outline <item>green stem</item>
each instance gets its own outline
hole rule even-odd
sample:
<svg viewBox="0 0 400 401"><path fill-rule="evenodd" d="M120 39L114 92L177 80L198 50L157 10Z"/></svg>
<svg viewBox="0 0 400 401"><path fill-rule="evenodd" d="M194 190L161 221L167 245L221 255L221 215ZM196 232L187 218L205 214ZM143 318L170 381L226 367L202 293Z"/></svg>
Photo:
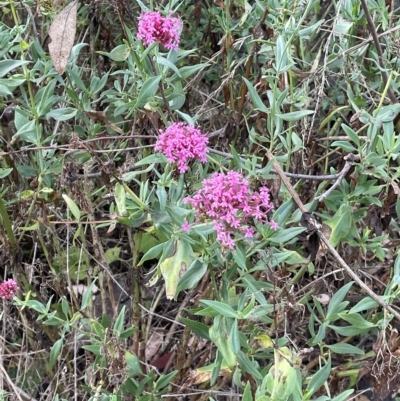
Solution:
<svg viewBox="0 0 400 401"><path fill-rule="evenodd" d="M6 230L9 242L11 246L12 252L14 253L16 249L17 243L15 239L10 219L8 213L6 209L3 201L1 197L0 199L0 213L1 219Z"/></svg>

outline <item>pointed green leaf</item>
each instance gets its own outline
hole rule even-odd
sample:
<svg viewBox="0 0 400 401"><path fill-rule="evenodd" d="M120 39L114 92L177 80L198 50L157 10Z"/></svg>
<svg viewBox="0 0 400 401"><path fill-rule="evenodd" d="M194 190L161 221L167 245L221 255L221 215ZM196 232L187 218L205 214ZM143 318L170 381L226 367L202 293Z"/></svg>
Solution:
<svg viewBox="0 0 400 401"><path fill-rule="evenodd" d="M52 369L56 362L59 355L60 354L64 338L62 337L56 341L51 348L50 355L49 366L50 364L49 368Z"/></svg>
<svg viewBox="0 0 400 401"><path fill-rule="evenodd" d="M257 110L261 111L265 113L269 113L269 109L267 108L263 102L252 84L247 79L243 77L243 79L248 89L250 96L254 106L254 109Z"/></svg>
<svg viewBox="0 0 400 401"><path fill-rule="evenodd" d="M67 204L67 205L71 212L74 216L77 221L80 221L81 213L77 205L68 195L64 194L62 194L62 196Z"/></svg>
<svg viewBox="0 0 400 401"><path fill-rule="evenodd" d="M336 247L342 239L346 238L346 237L350 230L352 223L352 209L348 204L341 205L339 209L332 218L324 222L332 229L329 240L333 247Z"/></svg>

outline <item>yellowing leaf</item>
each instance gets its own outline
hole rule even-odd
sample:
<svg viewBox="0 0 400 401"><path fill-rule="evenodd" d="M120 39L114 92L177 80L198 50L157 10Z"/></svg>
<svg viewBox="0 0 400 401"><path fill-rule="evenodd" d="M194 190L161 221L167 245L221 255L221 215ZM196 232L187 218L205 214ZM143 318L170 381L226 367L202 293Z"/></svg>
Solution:
<svg viewBox="0 0 400 401"><path fill-rule="evenodd" d="M56 16L49 29L48 33L52 41L49 44L49 50L51 59L55 68L60 75L64 73L74 42L76 31L77 5L77 0L75 0L69 4Z"/></svg>
<svg viewBox="0 0 400 401"><path fill-rule="evenodd" d="M274 343L269 335L260 335L255 337L253 337L257 340L258 340L260 345L263 349L274 348Z"/></svg>
<svg viewBox="0 0 400 401"><path fill-rule="evenodd" d="M161 272L166 284L166 295L168 299L173 299L176 293L177 286L180 279L189 267L193 259L192 250L191 246L187 243L180 240L177 240L175 243L174 252L172 256L166 259L161 263L160 268Z"/></svg>

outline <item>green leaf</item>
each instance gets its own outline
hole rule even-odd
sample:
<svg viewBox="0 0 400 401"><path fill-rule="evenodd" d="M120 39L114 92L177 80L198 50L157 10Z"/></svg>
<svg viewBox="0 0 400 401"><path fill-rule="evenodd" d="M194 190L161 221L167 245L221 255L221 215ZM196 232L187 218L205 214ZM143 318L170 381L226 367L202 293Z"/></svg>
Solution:
<svg viewBox="0 0 400 401"><path fill-rule="evenodd" d="M161 254L163 250L167 243L162 243L157 245L156 245L146 252L141 259L138 264L138 266L141 266L144 262L148 260L157 259Z"/></svg>
<svg viewBox="0 0 400 401"><path fill-rule="evenodd" d="M333 247L336 247L342 239L345 239L349 232L351 228L352 224L352 209L350 205L345 204L341 205L339 209L332 218L324 222L326 224L332 229L329 240Z"/></svg>
<svg viewBox="0 0 400 401"><path fill-rule="evenodd" d="M65 107L67 108L60 108L52 110L46 114L45 118L47 119L52 118L58 121L65 121L70 119L76 116L78 110L70 107Z"/></svg>
<svg viewBox="0 0 400 401"><path fill-rule="evenodd" d="M201 303L206 305L210 307L216 311L223 316L233 318L238 318L238 314L237 313L233 308L226 304L218 301L210 300L201 300Z"/></svg>
<svg viewBox="0 0 400 401"><path fill-rule="evenodd" d="M87 345L83 345L82 348L87 350L91 352L96 355L101 355L101 352L102 346L97 344L89 344Z"/></svg>
<svg viewBox="0 0 400 401"><path fill-rule="evenodd" d="M105 329L100 323L95 320L94 319L91 323L91 325L93 329L101 341L104 341L105 337Z"/></svg>
<svg viewBox="0 0 400 401"><path fill-rule="evenodd" d="M358 146L360 146L360 140L358 135L353 129L349 127L345 124L341 124L341 126L349 138Z"/></svg>
<svg viewBox="0 0 400 401"><path fill-rule="evenodd" d="M141 88L134 108L138 108L142 107L152 99L158 88L159 83L161 79L161 75L156 77L152 77L147 80L146 81Z"/></svg>
<svg viewBox="0 0 400 401"><path fill-rule="evenodd" d="M237 355L237 360L240 367L245 373L249 373L256 381L262 381L263 377L259 371L257 370L256 365L243 351L239 351Z"/></svg>
<svg viewBox="0 0 400 401"><path fill-rule="evenodd" d="M345 391L339 395L333 398L331 401L344 401L348 399L350 395L354 392L354 389L350 389Z"/></svg>
<svg viewBox="0 0 400 401"><path fill-rule="evenodd" d="M120 261L121 260L120 255L121 251L121 247L113 247L115 248L110 248L105 251L104 255L106 260L108 264L110 264L116 261Z"/></svg>
<svg viewBox="0 0 400 401"><path fill-rule="evenodd" d="M379 109L375 116L379 121L384 122L389 122L394 120L399 113L400 111L400 104L394 104L392 105L384 106Z"/></svg>
<svg viewBox="0 0 400 401"><path fill-rule="evenodd" d="M128 377L140 376L143 374L140 363L139 358L135 355L126 350L125 352L125 356L126 366Z"/></svg>
<svg viewBox="0 0 400 401"><path fill-rule="evenodd" d="M354 326L340 326L328 325L328 327L332 329L339 334L346 337L349 336L354 336L367 333L369 329L359 328L358 328Z"/></svg>
<svg viewBox="0 0 400 401"><path fill-rule="evenodd" d="M240 268L246 271L247 270L246 261L246 250L243 243L239 243L236 248L236 250L233 254L234 259Z"/></svg>
<svg viewBox="0 0 400 401"><path fill-rule="evenodd" d="M132 327L129 328L121 332L120 336L119 334L119 339L126 339L132 336L137 330L137 328L132 326Z"/></svg>
<svg viewBox="0 0 400 401"><path fill-rule="evenodd" d="M277 114L278 117L285 121L292 122L297 121L303 118L308 115L312 114L315 112L312 110L301 110L297 111L283 114Z"/></svg>
<svg viewBox="0 0 400 401"><path fill-rule="evenodd" d="M186 326L197 335L202 338L204 338L210 341L209 332L209 328L206 324L192 320L182 317L180 317L180 319L185 325Z"/></svg>
<svg viewBox="0 0 400 401"><path fill-rule="evenodd" d="M309 39L310 35L312 35L325 21L326 20L322 19L320 20L314 24L305 28L299 30L298 33L299 36L305 38L305 39Z"/></svg>
<svg viewBox="0 0 400 401"><path fill-rule="evenodd" d="M13 168L0 168L0 179L2 179L6 177L12 172Z"/></svg>
<svg viewBox="0 0 400 401"><path fill-rule="evenodd" d="M338 316L349 323L353 326L358 328L359 329L367 329L377 326L363 318L360 314L356 313L351 314L346 311L338 314Z"/></svg>
<svg viewBox="0 0 400 401"><path fill-rule="evenodd" d="M17 68L21 66L29 63L29 61L15 60L1 60L0 63L0 78L3 78L6 74L12 70Z"/></svg>
<svg viewBox="0 0 400 401"><path fill-rule="evenodd" d="M64 338L62 337L56 341L51 348L50 354L49 365L49 369L52 369L56 362L61 351L62 346Z"/></svg>
<svg viewBox="0 0 400 401"><path fill-rule="evenodd" d="M340 354L349 354L364 355L365 353L364 351L350 344L344 343L336 343L338 344L327 345L327 347L335 353Z"/></svg>
<svg viewBox="0 0 400 401"><path fill-rule="evenodd" d="M205 68L211 64L207 63L201 63L199 64L195 64L191 66L185 66L179 69L179 73L182 80L184 80L188 78L196 72Z"/></svg>
<svg viewBox="0 0 400 401"><path fill-rule="evenodd" d="M176 294L183 290L194 288L197 284L202 278L207 270L207 264L204 263L197 259L193 261L188 270L187 270L179 281L177 288Z"/></svg>
<svg viewBox="0 0 400 401"><path fill-rule="evenodd" d="M38 138L37 128L35 123L36 122L32 120L22 126L17 132L14 136L19 136L22 140L35 144L37 143L39 136Z"/></svg>
<svg viewBox="0 0 400 401"><path fill-rule="evenodd" d="M217 316L214 320L214 324L210 327L209 331L209 335L211 340L217 347L219 351L223 357L224 361L230 369L236 366L236 356L231 348L229 338L229 331L228 324L225 317Z"/></svg>
<svg viewBox="0 0 400 401"><path fill-rule="evenodd" d="M166 291L166 295L168 299L173 299L176 293L179 280L187 270L191 264L193 259L192 250L190 244L185 241L181 240L176 240L174 244L173 255L165 259L160 265L160 269L163 277L165 281Z"/></svg>
<svg viewBox="0 0 400 401"><path fill-rule="evenodd" d="M128 213L126 207L126 193L124 187L124 186L119 183L118 182L115 186L114 192L114 196L118 211L121 216L125 216L129 214Z"/></svg>
<svg viewBox="0 0 400 401"><path fill-rule="evenodd" d="M81 213L77 205L68 195L64 194L62 194L62 196L67 204L68 207L71 211L77 221L80 221Z"/></svg>
<svg viewBox="0 0 400 401"><path fill-rule="evenodd" d="M155 387L155 391L158 392L168 386L172 380L176 375L178 372L179 371L175 370L165 375L161 375L159 379L156 382Z"/></svg>
<svg viewBox="0 0 400 401"><path fill-rule="evenodd" d="M163 57L159 56L156 59L156 64L159 65L163 65L166 67L163 72L164 75L167 75L168 69L171 69L181 80L181 77L178 69L175 65L174 63L173 63L169 60Z"/></svg>
<svg viewBox="0 0 400 401"><path fill-rule="evenodd" d="M357 150L352 144L347 141L333 141L331 145L333 147L338 147L342 149L347 152L353 152Z"/></svg>
<svg viewBox="0 0 400 401"><path fill-rule="evenodd" d="M337 291L333 296L329 303L326 316L326 321L330 320L332 316L340 311L340 305L344 298L347 294L354 282L352 281L351 281Z"/></svg>
<svg viewBox="0 0 400 401"><path fill-rule="evenodd" d="M242 401L253 401L253 399L250 384L248 381L247 383L244 390L242 398Z"/></svg>
<svg viewBox="0 0 400 401"><path fill-rule="evenodd" d="M287 63L288 59L287 52L287 47L284 39L282 35L279 35L276 40L276 43L274 51L275 53L275 68L277 73L279 74L286 70Z"/></svg>
<svg viewBox="0 0 400 401"><path fill-rule="evenodd" d="M335 34L343 35L347 34L352 27L353 26L353 22L348 21L341 17L339 17L336 24L335 23L334 30Z"/></svg>
<svg viewBox="0 0 400 401"><path fill-rule="evenodd" d="M269 109L266 107L252 84L244 77L243 78L243 79L247 87L252 101L254 106L254 109L257 110L261 111L265 113L269 113Z"/></svg>
<svg viewBox="0 0 400 401"><path fill-rule="evenodd" d="M359 301L355 306L350 309L349 313L355 313L360 312L366 310L372 309L378 306L379 305L378 302L371 298L372 297L367 296Z"/></svg>
<svg viewBox="0 0 400 401"><path fill-rule="evenodd" d="M279 229L278 231L274 231L270 237L267 239L272 243L270 244L274 244L278 245L287 243L289 241L294 238L298 235L306 230L306 228L304 227L290 227L292 228L284 229Z"/></svg>
<svg viewBox="0 0 400 401"><path fill-rule="evenodd" d="M115 48L110 52L97 51L96 53L107 56L108 57L114 61L125 61L129 55L130 51L130 47L129 47L125 44L121 44Z"/></svg>
<svg viewBox="0 0 400 401"><path fill-rule="evenodd" d="M238 324L238 319L235 319L232 325L229 338L231 349L232 347L232 351L236 354L239 353L240 349L239 331Z"/></svg>
<svg viewBox="0 0 400 401"><path fill-rule="evenodd" d="M113 329L115 331L120 334L123 330L125 316L126 306L124 305L121 310L114 324Z"/></svg>
<svg viewBox="0 0 400 401"><path fill-rule="evenodd" d="M327 364L316 372L311 379L307 386L307 391L312 394L311 395L315 393L325 382L328 378L330 374L331 370L331 360L329 357Z"/></svg>
<svg viewBox="0 0 400 401"><path fill-rule="evenodd" d="M88 306L92 298L93 294L93 288L95 284L96 280L95 278L86 289L82 297L81 308L81 310L85 310Z"/></svg>

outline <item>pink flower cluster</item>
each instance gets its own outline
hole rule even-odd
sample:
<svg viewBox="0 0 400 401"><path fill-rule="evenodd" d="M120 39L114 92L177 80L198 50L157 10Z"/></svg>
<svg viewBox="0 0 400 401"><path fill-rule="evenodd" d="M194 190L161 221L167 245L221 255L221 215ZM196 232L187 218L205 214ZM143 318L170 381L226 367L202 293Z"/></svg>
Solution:
<svg viewBox="0 0 400 401"><path fill-rule="evenodd" d="M139 20L137 37L143 41L144 45L148 45L157 42L162 44L167 49L178 50L179 40L180 42L179 33L181 26L181 21L177 18L169 17L171 16L165 17L158 12L149 11L139 16Z"/></svg>
<svg viewBox="0 0 400 401"><path fill-rule="evenodd" d="M0 284L0 298L5 299L11 299L19 288L16 283L14 279L9 279Z"/></svg>
<svg viewBox="0 0 400 401"><path fill-rule="evenodd" d="M194 197L184 199L184 203L190 203L197 209L196 216L201 220L209 218L213 220L215 229L217 234L217 239L224 246L232 249L236 246L233 239L235 233L242 233L247 238L253 237L255 230L248 225L251 219L255 219L263 223L269 224L271 228L276 230L278 226L276 222L267 220L267 213L274 208L270 200L269 188L261 187L259 191L251 192L248 181L240 173L231 171L226 174L218 173L214 173L210 178L203 181L203 186ZM189 226L185 223L181 228L187 231Z"/></svg>
<svg viewBox="0 0 400 401"><path fill-rule="evenodd" d="M191 159L197 158L204 163L208 160L206 159L208 139L201 131L191 126L186 125L185 123L180 122L178 123L174 123L165 130L160 130L160 135L155 146L155 151L158 151L162 153L166 156L168 161L172 163L177 162L178 171L182 173L186 172L189 168L187 164Z"/></svg>

